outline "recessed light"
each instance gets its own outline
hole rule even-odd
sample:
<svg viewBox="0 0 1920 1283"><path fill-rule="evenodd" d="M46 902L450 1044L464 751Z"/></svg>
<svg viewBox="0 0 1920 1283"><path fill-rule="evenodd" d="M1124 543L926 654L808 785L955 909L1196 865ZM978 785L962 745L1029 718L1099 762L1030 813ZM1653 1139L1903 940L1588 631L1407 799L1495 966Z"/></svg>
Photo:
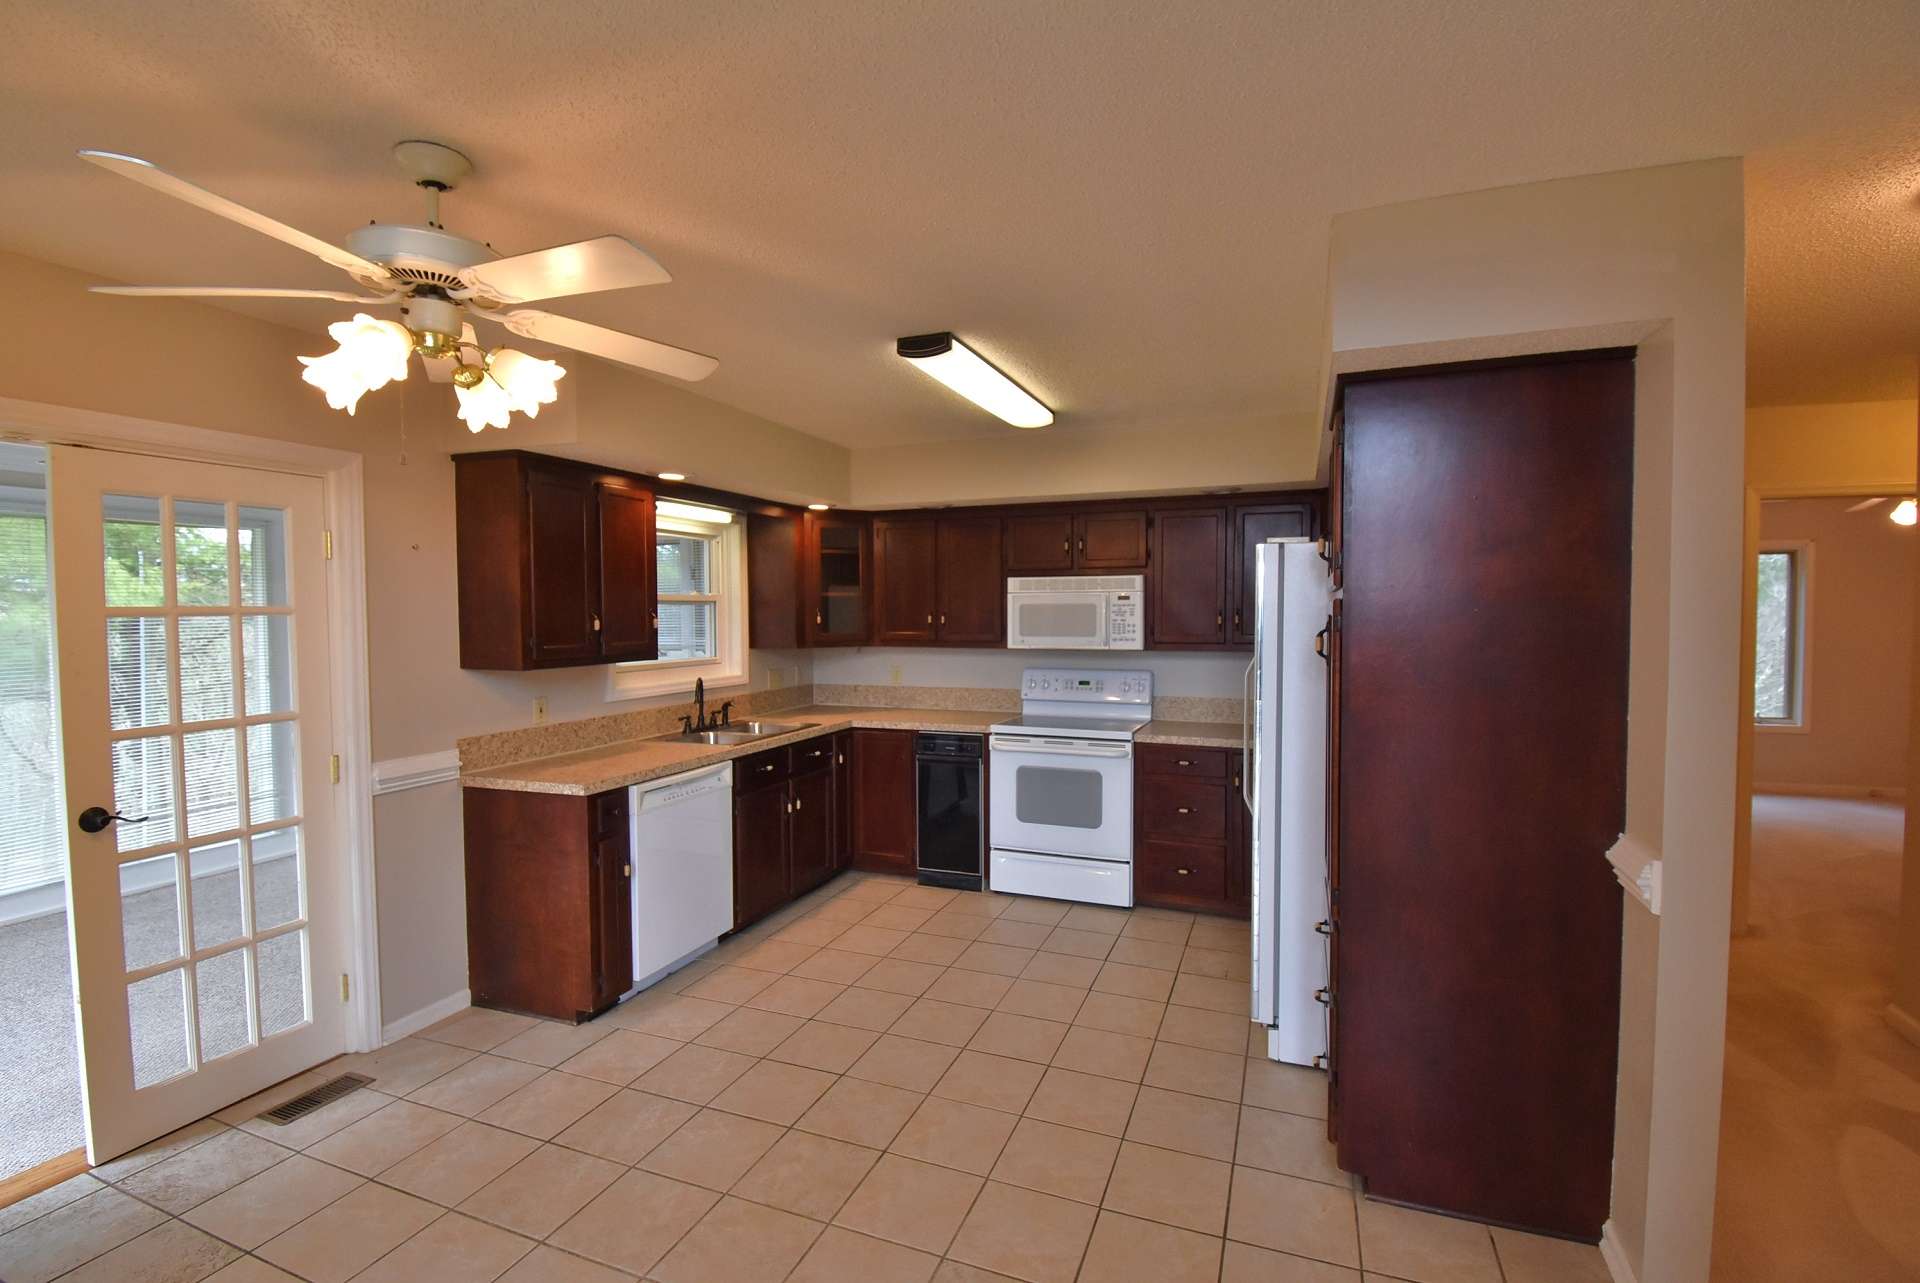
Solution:
<svg viewBox="0 0 1920 1283"><path fill-rule="evenodd" d="M660 480L672 482L683 482L687 479L685 474L677 472L664 471L657 474Z"/></svg>
<svg viewBox="0 0 1920 1283"><path fill-rule="evenodd" d="M1015 427L1038 428L1050 425L1054 418L1052 411L949 332L898 338L896 345L897 354L951 389Z"/></svg>
<svg viewBox="0 0 1920 1283"><path fill-rule="evenodd" d="M809 510L814 511L828 511L831 505L824 503L811 503L807 505Z"/></svg>

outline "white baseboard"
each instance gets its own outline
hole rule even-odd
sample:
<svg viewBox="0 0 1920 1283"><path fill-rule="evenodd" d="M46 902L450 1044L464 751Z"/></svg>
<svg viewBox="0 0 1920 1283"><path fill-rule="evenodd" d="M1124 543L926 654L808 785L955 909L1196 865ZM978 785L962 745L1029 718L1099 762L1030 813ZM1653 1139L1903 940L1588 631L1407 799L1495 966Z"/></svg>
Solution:
<svg viewBox="0 0 1920 1283"><path fill-rule="evenodd" d="M433 1025L471 1006L470 990L462 990L449 995L399 1019L385 1024L382 1031L382 1045L389 1044Z"/></svg>
<svg viewBox="0 0 1920 1283"><path fill-rule="evenodd" d="M1889 1003L1885 1009L1884 1015L1887 1021L1900 1036L1916 1046L1920 1046L1920 1021L1897 1004Z"/></svg>
<svg viewBox="0 0 1920 1283"><path fill-rule="evenodd" d="M1904 800L1907 793L1906 787L1755 782L1751 788L1755 794L1855 799Z"/></svg>
<svg viewBox="0 0 1920 1283"><path fill-rule="evenodd" d="M1613 1222L1609 1219L1603 1226L1599 1249L1603 1260L1614 1283L1638 1283L1637 1277L1617 1236Z"/></svg>
<svg viewBox="0 0 1920 1283"><path fill-rule="evenodd" d="M456 780L459 775L459 758L456 750L438 752L403 758L387 759L374 762L372 792L379 795Z"/></svg>

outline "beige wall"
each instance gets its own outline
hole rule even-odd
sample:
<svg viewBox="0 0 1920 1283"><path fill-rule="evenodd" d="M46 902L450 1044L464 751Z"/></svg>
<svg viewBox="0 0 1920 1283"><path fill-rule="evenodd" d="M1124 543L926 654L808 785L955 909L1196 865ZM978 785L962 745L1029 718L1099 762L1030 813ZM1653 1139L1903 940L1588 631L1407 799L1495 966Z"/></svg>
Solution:
<svg viewBox="0 0 1920 1283"><path fill-rule="evenodd" d="M1761 541L1805 542L1810 545L1811 588L1805 630L1805 726L1800 728L1760 728L1756 734L1753 776L1756 790L1774 786L1903 791L1906 784L1910 658L1919 531L1887 520L1888 504L1866 512L1846 512L1858 499L1838 498L1765 501L1761 508Z"/></svg>
<svg viewBox="0 0 1920 1283"><path fill-rule="evenodd" d="M1892 993L1888 1014L1894 1027L1911 1041L1920 1044L1920 581L1915 582L1913 640L1908 671L1915 677L1910 683L1908 761L1908 787L1904 841L1902 892ZM1920 423L1916 423L1916 441L1920 441Z"/></svg>
<svg viewBox="0 0 1920 1283"><path fill-rule="evenodd" d="M0 254L0 290L19 319L0 346L0 396L355 451L364 456L372 754L376 760L443 752L459 737L528 724L534 695L547 695L552 718L573 718L637 706L635 701L608 704L601 668L522 675L462 671L457 664L451 450L476 443L453 416L450 389L416 378L365 398L354 417L334 412L298 378L297 353L323 350L325 339L214 308L176 301L118 299L86 294L87 275L19 256ZM533 423L478 439L489 448L522 446L592 453L608 461L678 467L713 483L782 497L845 492L846 450L651 380L582 359L569 371L560 401ZM390 1022L465 988L464 897L457 787L445 784L379 796L374 805L383 1016ZM765 686L770 662L808 679L807 655L754 654L750 687Z"/></svg>
<svg viewBox="0 0 1920 1283"><path fill-rule="evenodd" d="M1871 487L1911 490L1916 477L1915 404L1914 400L1750 407L1747 412L1747 483L1765 494L1809 495Z"/></svg>
<svg viewBox="0 0 1920 1283"><path fill-rule="evenodd" d="M1743 207L1741 165L1720 160L1492 190L1341 215L1333 227L1330 306L1333 369L1371 368L1626 341L1638 343L1632 652L1629 697L1628 833L1663 856L1666 894L1659 919L1630 901L1624 940L1613 1216L1609 1246L1644 1283L1696 1283L1707 1276L1718 1138L1735 770L1744 424Z"/></svg>

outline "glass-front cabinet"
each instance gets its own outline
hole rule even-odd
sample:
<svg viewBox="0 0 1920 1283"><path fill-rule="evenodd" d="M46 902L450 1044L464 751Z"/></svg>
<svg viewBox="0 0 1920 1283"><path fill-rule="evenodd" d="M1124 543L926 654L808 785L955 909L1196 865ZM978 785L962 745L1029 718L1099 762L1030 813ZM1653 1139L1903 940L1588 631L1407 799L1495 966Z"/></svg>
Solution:
<svg viewBox="0 0 1920 1283"><path fill-rule="evenodd" d="M868 523L863 519L808 512L804 524L802 549L806 594L803 623L809 645L858 645L867 642L871 547Z"/></svg>

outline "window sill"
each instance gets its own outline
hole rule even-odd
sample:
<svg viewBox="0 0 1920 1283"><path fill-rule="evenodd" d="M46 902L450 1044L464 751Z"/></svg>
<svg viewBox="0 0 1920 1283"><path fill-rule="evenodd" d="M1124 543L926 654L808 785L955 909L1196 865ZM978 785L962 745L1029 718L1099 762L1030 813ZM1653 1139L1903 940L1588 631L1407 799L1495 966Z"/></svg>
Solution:
<svg viewBox="0 0 1920 1283"><path fill-rule="evenodd" d="M696 680L703 680L708 691L747 686L749 678L744 666L735 667L721 660L683 660L679 661L657 661L626 665L613 665L608 668L606 699L610 701L640 699L675 694L690 694Z"/></svg>
<svg viewBox="0 0 1920 1283"><path fill-rule="evenodd" d="M1806 721L1794 722L1771 722L1755 721L1754 728L1757 734L1808 734L1810 729Z"/></svg>

